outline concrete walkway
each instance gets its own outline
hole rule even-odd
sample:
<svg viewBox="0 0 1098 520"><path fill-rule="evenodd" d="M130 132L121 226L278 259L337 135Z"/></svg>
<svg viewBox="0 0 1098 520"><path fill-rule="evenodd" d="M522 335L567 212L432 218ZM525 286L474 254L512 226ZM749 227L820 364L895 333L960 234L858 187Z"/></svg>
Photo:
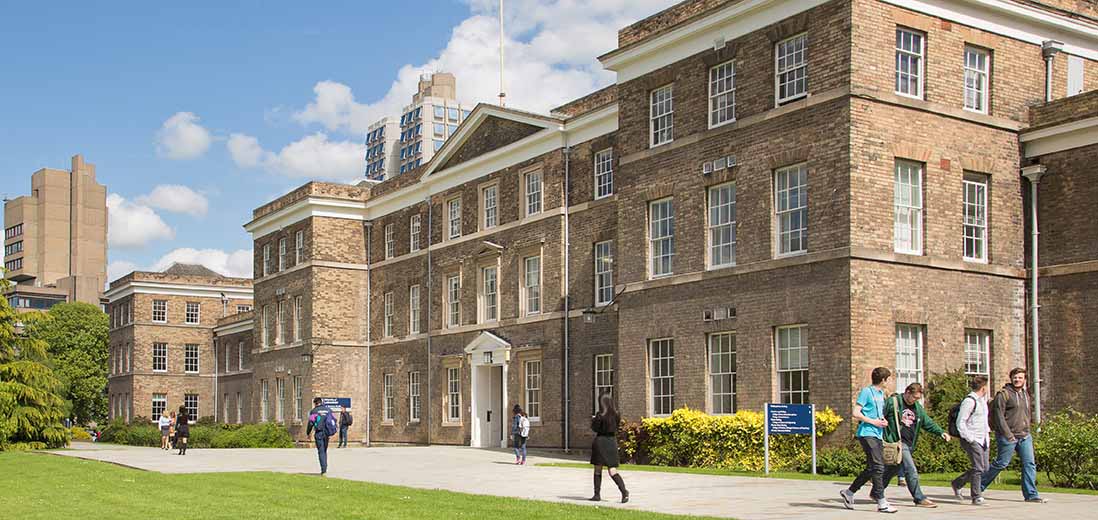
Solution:
<svg viewBox="0 0 1098 520"><path fill-rule="evenodd" d="M527 466L516 466L510 452L459 447L390 447L329 449L329 477L413 487L591 505L591 471L578 469L533 466L538 463L583 461L558 454L531 454ZM845 485L829 482L625 471L624 476L632 497L628 504L617 503L618 493L611 479L604 477L602 506L687 515L704 515L745 519L829 519L878 516L868 496L868 486L860 492L854 513L843 509L837 492ZM159 449L74 442L73 449L51 452L56 454L110 462L141 469L170 473L265 471L308 474L319 473L314 449L191 449L184 458ZM1020 491L989 491L987 505L978 507L956 502L948 488L924 487L924 491L941 506L936 509L914 508L905 489L889 487L889 496L899 511L895 518L916 519L955 518L964 515L965 520L1019 518L1087 518L1098 509L1098 496L1044 493L1050 504L1024 504Z"/></svg>

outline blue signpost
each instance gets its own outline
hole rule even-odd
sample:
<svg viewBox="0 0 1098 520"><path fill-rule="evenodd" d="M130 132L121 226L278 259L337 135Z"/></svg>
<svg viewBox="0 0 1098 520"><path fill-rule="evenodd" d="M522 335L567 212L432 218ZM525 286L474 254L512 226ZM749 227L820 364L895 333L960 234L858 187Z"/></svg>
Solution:
<svg viewBox="0 0 1098 520"><path fill-rule="evenodd" d="M321 397L321 405L327 406L334 412L351 411L351 398L347 397Z"/></svg>
<svg viewBox="0 0 1098 520"><path fill-rule="evenodd" d="M765 472L769 475L769 435L789 435L806 434L811 436L812 456L812 474L816 474L816 434L814 416L815 404L784 404L766 403L764 417L764 448Z"/></svg>

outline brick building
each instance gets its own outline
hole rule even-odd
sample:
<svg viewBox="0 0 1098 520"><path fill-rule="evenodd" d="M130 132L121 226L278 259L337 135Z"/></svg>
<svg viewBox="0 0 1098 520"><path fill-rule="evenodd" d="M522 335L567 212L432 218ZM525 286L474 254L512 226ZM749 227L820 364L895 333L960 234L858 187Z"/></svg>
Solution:
<svg viewBox="0 0 1098 520"><path fill-rule="evenodd" d="M532 446L583 446L590 438L587 422L599 393L611 392L630 421L687 406L715 413L761 408L765 402L812 402L849 416L853 397L876 365L895 367L901 387L935 372L961 369L1002 381L1011 367L1027 364L1025 221L1020 133L1031 125L1030 109L1046 101L1044 42L1058 39L1062 53L1051 60L1050 98L1061 98L1098 87L1098 14L1087 2L838 0L694 1L684 2L619 31L619 47L599 58L617 77L616 84L543 115L479 104L428 164L380 184L356 186L310 183L256 210L246 227L255 241L256 345L253 372L262 395L258 418L272 418L271 403L318 395L350 398L358 416L351 439L372 442L496 445L506 443L509 408L517 402L532 416ZM1049 404L1067 404L1067 391L1053 390ZM1086 313L1078 305L1062 313Z"/></svg>
<svg viewBox="0 0 1098 520"><path fill-rule="evenodd" d="M252 305L252 280L224 277L204 267L176 263L162 272L135 271L112 282L105 296L109 301L107 312L110 320L108 365L109 418L129 421L136 416L155 420L161 410L174 410L183 404L189 408L194 419L215 415L218 408L217 379L224 371L214 348L215 326L226 335L236 332L237 337L245 335L229 326L226 316L243 312L247 318ZM226 393L239 378L239 369L228 378ZM251 323L245 320L245 326L250 332ZM250 336L244 344L250 346Z"/></svg>

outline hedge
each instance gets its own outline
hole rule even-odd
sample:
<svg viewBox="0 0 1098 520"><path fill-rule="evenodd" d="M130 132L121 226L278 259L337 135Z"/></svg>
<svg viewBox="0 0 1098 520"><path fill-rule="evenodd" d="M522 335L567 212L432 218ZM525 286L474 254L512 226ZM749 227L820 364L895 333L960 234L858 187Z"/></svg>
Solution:
<svg viewBox="0 0 1098 520"><path fill-rule="evenodd" d="M294 447L293 439L285 427L274 423L248 424L216 424L201 420L191 426L188 441L188 448L289 448ZM112 421L103 431L99 441L126 445L160 447L161 437L158 427L144 419L135 417L132 424L128 424L120 420Z"/></svg>
<svg viewBox="0 0 1098 520"><path fill-rule="evenodd" d="M639 423L626 424L619 433L619 453L623 461L641 464L722 468L743 471L758 471L764 468L763 413L752 411L741 411L732 415L714 416L687 408L680 408L665 418L648 418ZM782 435L771 437L771 450L770 461L772 469L799 469L811 463L811 440L805 436ZM818 437L823 437L835 431L842 420L832 409L826 408L817 412L815 418Z"/></svg>

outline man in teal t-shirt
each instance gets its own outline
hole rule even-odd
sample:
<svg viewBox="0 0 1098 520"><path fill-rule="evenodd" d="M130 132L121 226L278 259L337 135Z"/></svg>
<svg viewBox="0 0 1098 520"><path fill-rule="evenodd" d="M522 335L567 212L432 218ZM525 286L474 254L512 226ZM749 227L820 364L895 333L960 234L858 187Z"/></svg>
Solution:
<svg viewBox="0 0 1098 520"><path fill-rule="evenodd" d="M872 372L872 385L862 389L854 406L853 417L859 424L856 430L856 436L866 456L866 468L854 481L848 489L842 490L840 494L847 509L853 509L853 496L867 481L872 481L871 497L877 502L878 512L893 513L898 511L890 505L884 496L885 484L885 468L883 454L883 433L888 424L883 415L886 386L891 377L891 371L884 367L877 367Z"/></svg>

